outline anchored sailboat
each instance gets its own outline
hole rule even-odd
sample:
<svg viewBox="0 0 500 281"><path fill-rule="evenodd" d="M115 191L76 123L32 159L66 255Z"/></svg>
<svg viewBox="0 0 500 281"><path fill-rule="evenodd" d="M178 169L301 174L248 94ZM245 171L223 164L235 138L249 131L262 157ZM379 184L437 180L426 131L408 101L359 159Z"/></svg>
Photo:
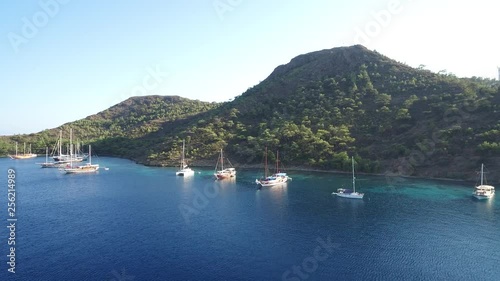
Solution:
<svg viewBox="0 0 500 281"><path fill-rule="evenodd" d="M185 141L183 140L182 152L180 166L179 170L176 173L177 176L190 176L194 175L194 171L185 164Z"/></svg>
<svg viewBox="0 0 500 281"><path fill-rule="evenodd" d="M236 171L234 167L231 167L224 169L224 160L223 151L221 148L220 153L215 169L214 175L217 180L221 180L234 177L236 176ZM216 170L218 169L219 162L220 164L220 170ZM232 166L228 159L227 158L227 162Z"/></svg>
<svg viewBox="0 0 500 281"><path fill-rule="evenodd" d="M266 146L265 155L265 170L264 177L260 179L255 180L256 184L257 184L263 187L267 187L286 183L288 180L292 180L286 173L282 172L280 172L279 167L279 151L277 152L276 161L276 173L275 173L270 176L268 176L267 161L267 148Z"/></svg>
<svg viewBox="0 0 500 281"><path fill-rule="evenodd" d="M31 153L31 144L30 144L28 153L26 153L26 143L24 143L24 145L23 154L18 154L18 144L16 141L15 146L15 155L10 155L8 156L12 159L16 159L20 160L24 159L28 159L37 157L37 154L35 154Z"/></svg>
<svg viewBox="0 0 500 281"><path fill-rule="evenodd" d="M474 197L480 200L484 199L488 199L493 197L495 193L495 189L493 186L485 184L484 169L484 164L481 165L480 180L480 185L476 186L474 191L473 194Z"/></svg>
<svg viewBox="0 0 500 281"><path fill-rule="evenodd" d="M357 199L362 199L364 195L364 193L360 193L356 192L355 187L355 182L354 165L354 160L352 156L352 184L353 190L341 188L337 189L337 192L333 192L332 194L334 194L338 196L339 197Z"/></svg>
<svg viewBox="0 0 500 281"><path fill-rule="evenodd" d="M97 172L99 168L99 164L92 164L91 145L89 145L89 152L88 157L89 155L88 161L85 165L81 165L73 168L73 164L72 160L70 163L70 167L63 170L68 174L75 174L88 173L92 173Z"/></svg>

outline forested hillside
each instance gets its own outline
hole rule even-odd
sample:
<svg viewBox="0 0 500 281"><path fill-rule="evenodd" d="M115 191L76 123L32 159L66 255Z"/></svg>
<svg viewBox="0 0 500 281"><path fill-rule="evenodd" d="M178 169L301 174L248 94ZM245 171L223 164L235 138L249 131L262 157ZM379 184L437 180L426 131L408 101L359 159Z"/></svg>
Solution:
<svg viewBox="0 0 500 281"><path fill-rule="evenodd" d="M111 155L131 158L137 147L143 148L147 144L133 142L138 139L145 141L149 135L160 130L165 126L176 126L184 123L199 114L215 108L220 104L203 102L196 100L192 100L176 96L143 96L130 98L104 111L73 122L67 123L59 127L34 134L9 136L0 138L0 154L5 155L14 152L15 142L19 143L21 148L22 143L32 143L32 151L38 153L45 153L45 148L54 146L62 129L65 148L69 142L69 136L70 128L73 129L74 140L86 144L94 144L94 150L103 155ZM113 139L109 146L99 146L98 143L104 143Z"/></svg>
<svg viewBox="0 0 500 281"><path fill-rule="evenodd" d="M266 145L272 153L269 158L272 162L276 150L280 150L280 157L287 166L302 166L324 169L345 170L349 168L349 156L354 155L361 171L399 175L474 179L476 171L482 162L489 168L489 179L500 180L500 88L498 81L478 78L458 78L448 72L433 73L423 68L415 69L358 45L320 51L298 56L288 64L277 67L267 79L247 91L233 101L222 104L210 104L182 99L182 106L157 101L174 97L141 97L133 98L96 115L63 126L66 130L70 126L76 129L81 137L94 144L96 150L104 154L127 157L146 164L159 165L176 163L182 138L187 140L187 154L193 164L201 160L216 159L218 150L223 147L234 163L260 163ZM25 138L35 140L37 149L52 141L58 130L49 130L34 135L10 137L9 141Z"/></svg>

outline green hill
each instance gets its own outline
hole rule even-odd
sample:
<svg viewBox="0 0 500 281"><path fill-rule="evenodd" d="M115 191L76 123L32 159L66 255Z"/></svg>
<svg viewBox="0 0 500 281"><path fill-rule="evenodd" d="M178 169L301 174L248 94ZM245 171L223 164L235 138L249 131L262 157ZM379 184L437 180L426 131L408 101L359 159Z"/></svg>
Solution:
<svg viewBox="0 0 500 281"><path fill-rule="evenodd" d="M285 65L277 67L269 77L231 102L211 104L185 100L175 106L158 100L174 97L139 97L130 99L96 115L65 125L77 128L81 136L92 142L98 153L131 158L141 163L153 165L175 164L179 156L179 149L182 139L186 139L189 159L195 164L205 160L215 161L218 149L223 148L233 161L242 164L261 163L263 152L266 146L272 151L280 150L280 159L288 166L301 166L322 169L347 170L349 166L349 155L354 155L361 171L373 173L465 179L476 179L475 172L482 162L489 168L489 180L500 180L500 87L497 81L478 78L459 78L447 73L433 73L424 69L415 69L358 45L320 51L298 56ZM57 129L25 137L49 139L55 135ZM275 156L271 152L270 161Z"/></svg>

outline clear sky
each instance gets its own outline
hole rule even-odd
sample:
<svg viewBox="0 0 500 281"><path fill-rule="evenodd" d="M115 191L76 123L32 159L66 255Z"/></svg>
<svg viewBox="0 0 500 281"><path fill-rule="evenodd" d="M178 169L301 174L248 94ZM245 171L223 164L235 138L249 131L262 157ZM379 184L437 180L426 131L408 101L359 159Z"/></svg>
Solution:
<svg viewBox="0 0 500 281"><path fill-rule="evenodd" d="M493 0L458 1L444 0L362 0L346 1L324 0L251 0L144 0L140 1L72 0L0 0L0 94L0 135L38 132L99 112L132 96L152 94L179 96L206 101L227 101L262 81L279 65L287 63L297 55L318 50L360 43L387 56L415 67L422 64L432 71L446 70L460 77L475 76L497 78L500 61L500 24L498 18L500 2Z"/></svg>

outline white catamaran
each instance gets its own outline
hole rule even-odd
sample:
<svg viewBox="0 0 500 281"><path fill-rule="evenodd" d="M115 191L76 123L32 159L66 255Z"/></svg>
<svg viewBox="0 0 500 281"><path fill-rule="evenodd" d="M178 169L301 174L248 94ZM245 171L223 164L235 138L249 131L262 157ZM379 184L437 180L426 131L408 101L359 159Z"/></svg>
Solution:
<svg viewBox="0 0 500 281"><path fill-rule="evenodd" d="M353 189L352 190L348 189L340 188L337 189L337 192L333 192L332 194L336 195L339 197L357 199L362 199L364 195L364 193L359 193L355 191L355 182L354 165L354 160L352 156L352 185Z"/></svg>

